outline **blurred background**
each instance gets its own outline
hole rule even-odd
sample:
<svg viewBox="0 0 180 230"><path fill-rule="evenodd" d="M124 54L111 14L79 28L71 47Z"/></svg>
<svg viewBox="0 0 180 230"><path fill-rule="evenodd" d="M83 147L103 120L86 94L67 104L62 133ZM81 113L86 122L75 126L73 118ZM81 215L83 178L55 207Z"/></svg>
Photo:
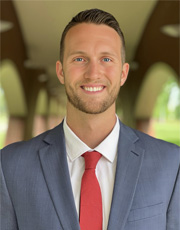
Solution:
<svg viewBox="0 0 180 230"><path fill-rule="evenodd" d="M99 8L111 13L116 17L125 36L126 44L127 61L130 65L130 70L128 80L121 90L120 94L117 101L117 113L121 120L126 124L150 135L180 145L180 100L179 77L179 39L180 35L179 12L179 1L146 0L142 1L131 0L125 1L120 0L112 1L88 1L84 0L78 1L72 1L20 0L14 0L2 1L0 3L0 8L1 12L0 17L0 58L1 62L0 67L0 148L10 143L21 140L26 140L38 134L59 124L65 115L66 107L66 99L64 87L58 82L55 71L55 64L59 57L59 43L62 31L66 25L76 13L82 10L93 8Z"/></svg>

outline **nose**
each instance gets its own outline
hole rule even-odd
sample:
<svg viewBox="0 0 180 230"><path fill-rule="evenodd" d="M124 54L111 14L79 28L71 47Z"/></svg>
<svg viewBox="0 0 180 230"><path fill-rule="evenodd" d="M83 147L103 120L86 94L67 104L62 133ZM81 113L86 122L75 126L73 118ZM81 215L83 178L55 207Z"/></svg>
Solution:
<svg viewBox="0 0 180 230"><path fill-rule="evenodd" d="M99 63L95 61L90 61L87 66L87 68L85 72L85 78L87 79L96 80L94 79L99 79L101 74L101 68Z"/></svg>

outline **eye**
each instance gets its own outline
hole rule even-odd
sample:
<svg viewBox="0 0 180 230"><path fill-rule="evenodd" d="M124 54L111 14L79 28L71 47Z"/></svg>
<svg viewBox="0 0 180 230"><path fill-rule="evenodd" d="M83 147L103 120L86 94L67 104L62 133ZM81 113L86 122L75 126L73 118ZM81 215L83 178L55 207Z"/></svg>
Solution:
<svg viewBox="0 0 180 230"><path fill-rule="evenodd" d="M85 60L82 58L75 58L74 61L77 62L83 62Z"/></svg>
<svg viewBox="0 0 180 230"><path fill-rule="evenodd" d="M110 62L112 60L109 58L103 58L103 61L106 62Z"/></svg>

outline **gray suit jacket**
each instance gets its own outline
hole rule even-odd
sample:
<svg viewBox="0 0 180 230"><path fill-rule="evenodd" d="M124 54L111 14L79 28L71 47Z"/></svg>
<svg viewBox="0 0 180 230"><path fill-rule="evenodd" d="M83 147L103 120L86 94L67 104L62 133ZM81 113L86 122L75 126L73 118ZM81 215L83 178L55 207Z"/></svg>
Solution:
<svg viewBox="0 0 180 230"><path fill-rule="evenodd" d="M13 144L1 150L1 230L80 230L79 223L74 201L73 196L67 162L63 129L62 122L59 126L38 136L27 142L21 142ZM111 210L109 219L108 230L180 230L180 180L178 177L178 173L180 162L180 148L174 145L151 137L128 127L121 123L120 135L118 147L118 154L117 165L113 196Z"/></svg>

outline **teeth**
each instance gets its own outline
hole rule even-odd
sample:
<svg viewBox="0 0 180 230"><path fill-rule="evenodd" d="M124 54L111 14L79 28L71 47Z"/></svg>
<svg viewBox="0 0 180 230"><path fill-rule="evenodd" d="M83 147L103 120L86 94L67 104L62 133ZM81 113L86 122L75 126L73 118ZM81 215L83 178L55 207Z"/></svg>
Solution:
<svg viewBox="0 0 180 230"><path fill-rule="evenodd" d="M97 92L102 90L103 89L102 85L101 87L84 87L83 86L84 90L91 92Z"/></svg>

